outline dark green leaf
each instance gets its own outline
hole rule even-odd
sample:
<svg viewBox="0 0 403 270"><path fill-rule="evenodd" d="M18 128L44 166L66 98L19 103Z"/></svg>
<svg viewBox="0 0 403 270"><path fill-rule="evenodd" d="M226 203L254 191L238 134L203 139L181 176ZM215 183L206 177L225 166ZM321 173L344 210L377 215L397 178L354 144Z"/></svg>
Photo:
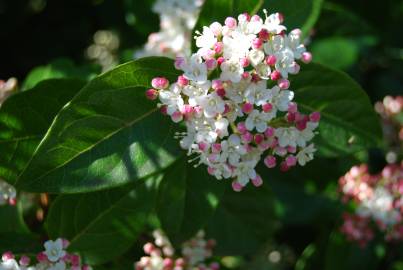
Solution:
<svg viewBox="0 0 403 270"><path fill-rule="evenodd" d="M69 250L80 252L86 263L93 264L98 264L106 262L120 255L129 249L143 229L149 215L154 207L157 194L157 188L162 176L157 176L140 183L127 185L119 188L96 192L83 194L69 195L61 195L53 202L46 222L48 233L51 238L63 237L71 241Z"/></svg>
<svg viewBox="0 0 403 270"><path fill-rule="evenodd" d="M249 185L246 189L239 193L234 192L230 187L230 182L220 184L226 185L227 189L218 207L210 221L206 229L208 236L214 238L217 242L216 252L220 255L238 255L251 254L272 235L274 229L277 224L274 209L274 199L269 187L266 183L259 188Z"/></svg>
<svg viewBox="0 0 403 270"><path fill-rule="evenodd" d="M144 94L153 77L164 76L172 80L176 79L178 72L174 69L172 60L160 57L149 57L122 65L94 79L78 93L76 97L60 112L25 170L16 182L16 186L27 191L42 192L60 192L64 193L85 192L109 188L119 186L154 173L170 165L175 161L180 150L177 141L173 139L173 123L161 115L155 103L146 99Z"/></svg>
<svg viewBox="0 0 403 270"><path fill-rule="evenodd" d="M51 124L55 116L65 104L71 100L84 84L82 81L69 79L55 79L42 82L31 90L14 95L5 101L0 110L0 177L11 183L13 183L29 161L35 149Z"/></svg>
<svg viewBox="0 0 403 270"><path fill-rule="evenodd" d="M300 74L291 77L291 85L296 94L295 99L301 110L310 113L314 111L320 111L322 116L318 130L320 134L315 137L316 144L320 154L328 156L335 156L358 152L358 151L379 145L382 137L382 132L378 118L366 94L357 83L344 73L318 64L311 64L302 66Z"/></svg>
<svg viewBox="0 0 403 270"><path fill-rule="evenodd" d="M195 169L194 167L183 159L181 159L166 171L160 188L157 209L158 215L163 229L174 243L180 243L195 235L205 224L211 216L216 208L227 184L217 180L208 174L206 169L203 165Z"/></svg>

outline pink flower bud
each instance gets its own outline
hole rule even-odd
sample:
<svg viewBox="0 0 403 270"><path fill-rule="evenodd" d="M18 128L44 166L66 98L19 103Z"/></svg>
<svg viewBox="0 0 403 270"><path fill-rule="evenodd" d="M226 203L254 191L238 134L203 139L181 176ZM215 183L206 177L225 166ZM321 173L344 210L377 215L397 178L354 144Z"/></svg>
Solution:
<svg viewBox="0 0 403 270"><path fill-rule="evenodd" d="M181 112L177 111L175 111L171 116L171 118L173 122L178 123L182 121L183 120L183 116Z"/></svg>
<svg viewBox="0 0 403 270"><path fill-rule="evenodd" d="M264 112L268 113L268 112L272 111L273 107L274 106L270 103L265 103L267 104L262 105L262 108Z"/></svg>
<svg viewBox="0 0 403 270"><path fill-rule="evenodd" d="M281 88L279 89L285 90L289 88L290 84L289 80L285 79L282 79L278 80L278 86Z"/></svg>
<svg viewBox="0 0 403 270"><path fill-rule="evenodd" d="M280 171L285 172L289 170L291 168L285 163L287 162L282 162L280 165Z"/></svg>
<svg viewBox="0 0 403 270"><path fill-rule="evenodd" d="M298 107L297 103L293 102L290 102L288 108L288 112L290 113L294 113L298 112Z"/></svg>
<svg viewBox="0 0 403 270"><path fill-rule="evenodd" d="M10 204L8 205L15 206L17 203L17 199L15 198L9 198L8 203Z"/></svg>
<svg viewBox="0 0 403 270"><path fill-rule="evenodd" d="M206 60L205 64L206 64L208 70L214 70L217 66L217 61L213 58Z"/></svg>
<svg viewBox="0 0 403 270"><path fill-rule="evenodd" d="M214 58L216 52L214 50L210 50L210 49L208 50L204 50L202 56L202 58L206 60Z"/></svg>
<svg viewBox="0 0 403 270"><path fill-rule="evenodd" d="M223 115L225 115L231 111L231 107L227 104L225 104ZM225 95L225 89L224 91L224 97Z"/></svg>
<svg viewBox="0 0 403 270"><path fill-rule="evenodd" d="M222 42L218 42L214 44L214 50L216 54L221 54L223 50L224 45L223 44Z"/></svg>
<svg viewBox="0 0 403 270"><path fill-rule="evenodd" d="M246 12L241 15L241 16L245 17L246 21L250 21L251 20L251 16Z"/></svg>
<svg viewBox="0 0 403 270"><path fill-rule="evenodd" d="M272 156L273 155L268 155L264 160L264 164L269 168L274 168L276 165L276 157Z"/></svg>
<svg viewBox="0 0 403 270"><path fill-rule="evenodd" d="M176 258L175 265L175 266L182 267L186 266L185 265L185 262L183 258L178 258L177 260Z"/></svg>
<svg viewBox="0 0 403 270"><path fill-rule="evenodd" d="M221 35L222 30L222 26L221 24L217 22L213 22L210 26L209 28L211 29L213 33L216 37Z"/></svg>
<svg viewBox="0 0 403 270"><path fill-rule="evenodd" d="M155 89L154 89L150 88L152 89L148 89L145 94L146 94L146 98L150 100L154 100L157 99L159 94L157 90Z"/></svg>
<svg viewBox="0 0 403 270"><path fill-rule="evenodd" d="M213 153L217 153L221 152L222 147L220 143L214 143L212 146L212 151Z"/></svg>
<svg viewBox="0 0 403 270"><path fill-rule="evenodd" d="M258 187L262 185L263 183L263 181L260 175L255 175L257 176L253 179L252 180L252 184L256 187Z"/></svg>
<svg viewBox="0 0 403 270"><path fill-rule="evenodd" d="M233 29L237 26L237 20L235 18L231 17L227 17L225 20L225 24L228 28Z"/></svg>
<svg viewBox="0 0 403 270"><path fill-rule="evenodd" d="M287 149L288 152L291 153L296 153L296 149L297 151L296 147L290 146L288 146Z"/></svg>
<svg viewBox="0 0 403 270"><path fill-rule="evenodd" d="M302 35L302 33L301 29L297 28L295 29L293 29L290 33L290 34L300 36Z"/></svg>
<svg viewBox="0 0 403 270"><path fill-rule="evenodd" d="M154 251L155 247L152 243L146 243L143 247L143 249L146 254L150 254Z"/></svg>
<svg viewBox="0 0 403 270"><path fill-rule="evenodd" d="M281 77L281 73L278 71L276 70L272 72L270 76L271 78L271 80L276 81L280 79Z"/></svg>
<svg viewBox="0 0 403 270"><path fill-rule="evenodd" d="M315 112L311 113L309 117L310 119L310 121L315 122L319 122L321 117L321 116L320 112Z"/></svg>
<svg viewBox="0 0 403 270"><path fill-rule="evenodd" d="M284 15L281 13L277 13L278 16L281 24L282 23L284 22Z"/></svg>
<svg viewBox="0 0 403 270"><path fill-rule="evenodd" d="M258 49L262 47L263 43L263 41L261 39L257 38L255 38L252 42L252 46L254 49Z"/></svg>
<svg viewBox="0 0 403 270"><path fill-rule="evenodd" d="M226 91L222 88L216 90L217 95L221 97L222 98L224 98L226 94Z"/></svg>
<svg viewBox="0 0 403 270"><path fill-rule="evenodd" d="M253 104L252 104L248 102L246 102L242 107L242 111L247 114L251 113L253 110Z"/></svg>
<svg viewBox="0 0 403 270"><path fill-rule="evenodd" d="M259 33L259 38L265 41L269 39L270 35L269 33L266 29L262 29Z"/></svg>
<svg viewBox="0 0 403 270"><path fill-rule="evenodd" d="M174 65L175 65L175 68L179 70L183 68L183 66L185 63L185 58L183 57L176 57Z"/></svg>
<svg viewBox="0 0 403 270"><path fill-rule="evenodd" d="M275 129L272 127L268 127L265 132L266 133L264 133L267 138L269 138L273 136L275 132Z"/></svg>
<svg viewBox="0 0 403 270"><path fill-rule="evenodd" d="M189 80L187 79L182 75L180 75L177 80L178 85L181 87L187 86L189 84Z"/></svg>
<svg viewBox="0 0 403 270"><path fill-rule="evenodd" d="M28 266L30 263L30 258L28 256L22 255L19 261L19 262L21 266Z"/></svg>
<svg viewBox="0 0 403 270"><path fill-rule="evenodd" d="M213 270L219 270L220 268L220 267L219 263L215 262L214 262L210 264L210 269Z"/></svg>
<svg viewBox="0 0 403 270"><path fill-rule="evenodd" d="M67 239L62 239L62 245L64 249L69 248L67 247L71 244L70 243Z"/></svg>
<svg viewBox="0 0 403 270"><path fill-rule="evenodd" d="M165 258L163 261L163 263L164 267L165 267L169 268L174 266L174 262L173 259L169 258Z"/></svg>
<svg viewBox="0 0 403 270"><path fill-rule="evenodd" d="M249 79L250 75L250 73L246 71L242 74L242 79L247 80L245 79Z"/></svg>
<svg viewBox="0 0 403 270"><path fill-rule="evenodd" d="M262 143L264 139L264 135L262 134L255 134L254 139L254 141L257 145L258 144Z"/></svg>
<svg viewBox="0 0 403 270"><path fill-rule="evenodd" d="M199 142L198 144L199 150L203 151L203 152L207 150L209 146L207 143L203 142Z"/></svg>
<svg viewBox="0 0 403 270"><path fill-rule="evenodd" d="M43 252L39 253L38 253L36 257L38 262L47 262L48 260L47 255Z"/></svg>
<svg viewBox="0 0 403 270"><path fill-rule="evenodd" d="M80 265L80 263L81 259L79 255L72 255L71 258L71 264L76 266Z"/></svg>
<svg viewBox="0 0 403 270"><path fill-rule="evenodd" d="M15 258L13 253L10 251L6 251L8 252L4 252L2 255L2 260L5 261L10 260Z"/></svg>
<svg viewBox="0 0 403 270"><path fill-rule="evenodd" d="M167 107L168 106L164 105L160 107L160 111L163 115L167 115Z"/></svg>
<svg viewBox="0 0 403 270"><path fill-rule="evenodd" d="M312 60L312 54L309 52L306 52L302 53L302 58L301 58L304 63L307 64L311 62Z"/></svg>
<svg viewBox="0 0 403 270"><path fill-rule="evenodd" d="M247 131L243 134L242 134L241 138L244 143L249 143L253 141L253 135L249 132Z"/></svg>
<svg viewBox="0 0 403 270"><path fill-rule="evenodd" d="M82 268L82 270L90 270L93 268L91 266L87 265L83 265Z"/></svg>
<svg viewBox="0 0 403 270"><path fill-rule="evenodd" d="M292 67L292 71L289 73L294 74L298 74L300 70L300 66L296 63L294 63Z"/></svg>
<svg viewBox="0 0 403 270"><path fill-rule="evenodd" d="M295 121L296 117L296 113L289 113L285 116L287 117L287 121L290 122L290 123Z"/></svg>
<svg viewBox="0 0 403 270"><path fill-rule="evenodd" d="M239 182L234 181L233 183L232 181L232 187L235 192L239 192L242 191L243 187Z"/></svg>
<svg viewBox="0 0 403 270"><path fill-rule="evenodd" d="M292 167L296 165L297 161L296 157L291 155L287 157L285 161L288 167Z"/></svg>
<svg viewBox="0 0 403 270"><path fill-rule="evenodd" d="M240 64L244 67L245 67L249 66L250 62L248 58L246 57L244 57L240 59Z"/></svg>
<svg viewBox="0 0 403 270"><path fill-rule="evenodd" d="M224 57L220 57L217 59L217 63L219 67L225 60Z"/></svg>
<svg viewBox="0 0 403 270"><path fill-rule="evenodd" d="M210 175L214 175L216 169L211 167L208 167L207 170Z"/></svg>
<svg viewBox="0 0 403 270"><path fill-rule="evenodd" d="M237 124L237 129L239 133L243 134L247 131L246 126L244 122L241 122Z"/></svg>
<svg viewBox="0 0 403 270"><path fill-rule="evenodd" d="M254 15L251 17L251 21L254 22L258 22L262 20L260 16L258 15Z"/></svg>
<svg viewBox="0 0 403 270"><path fill-rule="evenodd" d="M266 57L265 61L267 65L273 66L275 65L277 60L275 56L274 55L270 55Z"/></svg>
<svg viewBox="0 0 403 270"><path fill-rule="evenodd" d="M296 128L301 131L305 130L307 126L307 121L303 120L299 121L296 123Z"/></svg>
<svg viewBox="0 0 403 270"><path fill-rule="evenodd" d="M216 90L224 88L223 84L221 80L213 80L212 83L212 87L215 91Z"/></svg>
<svg viewBox="0 0 403 270"><path fill-rule="evenodd" d="M157 77L153 79L151 83L153 88L160 89L165 89L169 86L169 82L166 78L162 77Z"/></svg>

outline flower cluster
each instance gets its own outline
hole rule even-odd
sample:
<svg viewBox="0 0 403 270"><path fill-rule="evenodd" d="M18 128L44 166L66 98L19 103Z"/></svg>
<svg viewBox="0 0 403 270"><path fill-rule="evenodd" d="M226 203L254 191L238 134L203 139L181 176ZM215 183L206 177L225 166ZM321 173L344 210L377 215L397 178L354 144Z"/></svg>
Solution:
<svg viewBox="0 0 403 270"><path fill-rule="evenodd" d="M347 174L340 178L339 183L343 203L354 205L354 214L344 214L344 223L341 229L344 234L350 239L364 245L373 238L375 228L384 233L387 241L397 240L399 241L403 240L403 163L400 165L389 165L384 168L382 172L376 175L369 174L367 165L354 166Z"/></svg>
<svg viewBox="0 0 403 270"><path fill-rule="evenodd" d="M382 122L384 137L387 143L389 150L386 155L386 159L388 163L396 163L399 159L399 154L401 156L403 148L403 96L392 97L387 95L382 102L377 102L375 105L375 110L380 114L382 118Z"/></svg>
<svg viewBox="0 0 403 270"><path fill-rule="evenodd" d="M18 81L14 78L11 78L6 81L0 80L0 105L14 92L17 90L18 85Z"/></svg>
<svg viewBox="0 0 403 270"><path fill-rule="evenodd" d="M149 36L148 41L143 49L136 52L134 57L137 58L148 56L165 56L173 58L177 56L186 56L190 55L191 41L191 32L196 23L200 9L204 1L205 0L159 0L154 4L153 11L160 15L160 32L153 33Z"/></svg>
<svg viewBox="0 0 403 270"><path fill-rule="evenodd" d="M281 169L285 171L298 164L303 166L312 159L316 150L312 142L321 114L316 111L307 116L299 112L297 103L293 102L294 92L290 90L289 74L298 74L300 67L297 60L307 63L311 62L312 56L301 42L301 31L296 29L287 34L282 24L283 16L277 12L269 16L265 10L266 17L265 21L257 15L242 14L236 19L228 16L223 26L216 21L208 27L204 27L202 33L197 32L196 41L198 51L188 58L178 57L175 62L176 68L184 72L175 83L170 84L166 78L159 77L152 80L152 89L147 90L146 95L151 100L159 98L162 113L169 115L174 122L185 121L187 132L177 133L181 147L187 150L189 155L196 156L191 161L198 160L198 165L206 164L209 173L219 179L233 179L232 186L235 191L241 191L250 181L256 186L262 185L262 179L254 169L264 155L264 164L271 169L280 163Z"/></svg>
<svg viewBox="0 0 403 270"><path fill-rule="evenodd" d="M0 206L3 205L7 204L14 205L16 204L16 191L14 187L10 185L6 182L4 180L0 179Z"/></svg>
<svg viewBox="0 0 403 270"><path fill-rule="evenodd" d="M2 257L2 262L0 262L0 270L11 270L93 270L90 266L81 264L81 256L74 254L69 254L65 249L68 247L69 243L67 240L59 238L55 241L50 240L44 243L45 250L36 255L37 262L35 265L31 265L31 259L27 256L23 255L17 260L15 256L12 252L5 252Z"/></svg>
<svg viewBox="0 0 403 270"><path fill-rule="evenodd" d="M175 251L167 237L160 231L158 230L153 233L155 239L154 243L148 243L144 245L144 251L148 256L141 257L140 261L135 263L135 270L220 270L220 265L216 262L206 263L212 256L212 250L215 245L215 240L210 240L206 241L204 238L204 233L201 231L193 238L183 244L182 249L182 257L175 256Z"/></svg>

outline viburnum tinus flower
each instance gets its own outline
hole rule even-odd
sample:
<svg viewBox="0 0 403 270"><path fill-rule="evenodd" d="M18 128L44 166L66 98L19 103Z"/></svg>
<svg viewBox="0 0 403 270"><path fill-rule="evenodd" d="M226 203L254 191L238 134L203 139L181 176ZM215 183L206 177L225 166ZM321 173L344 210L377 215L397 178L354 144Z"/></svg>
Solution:
<svg viewBox="0 0 403 270"><path fill-rule="evenodd" d="M11 78L6 81L0 80L0 105L14 92L17 90L18 85L18 81L14 78Z"/></svg>
<svg viewBox="0 0 403 270"><path fill-rule="evenodd" d="M282 24L283 16L277 12L269 16L265 10L266 19L256 15L240 14L237 19L228 16L223 25L217 22L203 28L195 37L198 50L189 57L178 57L175 62L175 67L183 72L174 83L162 77L154 78L151 83L153 88L147 90L146 95L151 101L159 98L161 111L177 123L184 122L187 130L177 134L182 148L187 150L189 156L194 156L193 161L198 160L196 165L205 164L209 173L218 179L232 179L232 186L235 191L241 191L250 181L256 186L262 185L262 178L254 169L262 159L268 168L279 166L284 171L298 164L303 166L312 159L316 150L312 141L320 119L320 113L316 112L306 115L298 111L298 104L293 101L294 93L290 88L289 76L297 74L301 68L299 62L308 63L312 60L312 56L301 42L301 31L295 28L287 35Z"/></svg>
<svg viewBox="0 0 403 270"><path fill-rule="evenodd" d="M191 32L196 23L199 12L204 0L156 0L152 10L160 16L160 31L156 33L152 33L149 37L147 42L143 49L135 52L135 58L138 58L148 56L165 56L173 58L177 56L186 56L190 55L191 41Z"/></svg>
<svg viewBox="0 0 403 270"><path fill-rule="evenodd" d="M395 240L399 241L403 241L403 164L386 166L381 173L374 175L369 174L368 167L366 164L358 166L354 166L347 174L340 178L339 183L343 203L352 203L354 206L354 213L346 213L344 216L344 223L341 228L342 232L346 235L348 239L355 241L363 246L373 238L376 229L384 233L387 241Z"/></svg>
<svg viewBox="0 0 403 270"><path fill-rule="evenodd" d="M15 255L11 252L5 252L2 257L2 261L0 263L0 269L3 270L92 270L91 266L81 264L81 258L79 255L73 254L68 253L65 249L68 247L69 243L67 240L60 238L54 241L50 240L45 242L44 245L45 251L38 253L36 257L37 263L35 264L31 264L31 259L27 256L23 255L17 260Z"/></svg>
<svg viewBox="0 0 403 270"><path fill-rule="evenodd" d="M162 231L157 230L153 233L154 239L155 237L154 243L146 243L144 246L144 251L147 256L142 257L139 261L134 264L134 269L137 270L219 270L220 266L218 262L211 261L212 251L215 245L215 241L211 239L207 241L204 238L204 234L202 231L198 232L196 236L183 244L182 247L182 256L175 254L175 251L169 240Z"/></svg>
<svg viewBox="0 0 403 270"><path fill-rule="evenodd" d="M7 204L14 205L16 204L16 192L15 188L6 182L4 180L0 179L0 206L3 205Z"/></svg>

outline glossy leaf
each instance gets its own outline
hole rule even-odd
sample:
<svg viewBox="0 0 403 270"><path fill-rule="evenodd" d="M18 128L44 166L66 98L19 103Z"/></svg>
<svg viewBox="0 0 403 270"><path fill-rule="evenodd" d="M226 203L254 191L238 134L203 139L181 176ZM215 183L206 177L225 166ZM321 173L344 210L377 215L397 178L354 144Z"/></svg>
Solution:
<svg viewBox="0 0 403 270"><path fill-rule="evenodd" d="M227 183L217 180L208 174L206 168L202 166L195 168L184 159L180 159L179 161L166 171L160 187L157 208L157 213L163 229L174 243L180 243L194 236L206 223L209 218L213 215L214 211L218 205Z"/></svg>
<svg viewBox="0 0 403 270"><path fill-rule="evenodd" d="M321 111L321 121L318 129L319 133L315 138L316 143L320 154L328 156L335 156L348 154L379 145L382 137L382 133L379 120L372 106L368 97L358 84L345 73L317 64L302 65L301 72L297 75L291 77L291 87L295 92L295 100L298 104L299 108L306 113L317 111Z"/></svg>
<svg viewBox="0 0 403 270"><path fill-rule="evenodd" d="M46 224L49 235L52 238L64 237L70 241L69 250L80 252L86 263L93 264L98 264L106 262L122 254L131 247L146 223L150 213L154 208L157 192L157 188L162 176L156 176L143 182L124 186L119 188L90 193L69 195L60 195L53 203L48 216Z"/></svg>
<svg viewBox="0 0 403 270"><path fill-rule="evenodd" d="M85 192L115 187L152 174L172 164L180 151L177 140L173 138L173 123L161 114L156 106L156 102L152 102L146 99L144 94L153 77L164 76L174 81L179 73L174 69L172 60L160 57L149 57L122 65L96 78L86 85L67 106L60 112L25 170L16 182L16 186L27 191L42 192L57 192L68 193Z"/></svg>
<svg viewBox="0 0 403 270"><path fill-rule="evenodd" d="M207 235L217 240L216 255L250 255L271 236L277 224L274 208L274 198L266 182L260 189L250 185L246 189L239 193L233 191L230 187L230 181L223 183L227 188L218 208L209 222L206 229Z"/></svg>
<svg viewBox="0 0 403 270"><path fill-rule="evenodd" d="M82 81L70 79L53 79L42 82L29 91L24 92L11 96L0 108L0 177L13 184L17 177L24 168L34 152L35 149L51 124L53 119L63 106L72 99L77 92L81 89L84 84Z"/></svg>

